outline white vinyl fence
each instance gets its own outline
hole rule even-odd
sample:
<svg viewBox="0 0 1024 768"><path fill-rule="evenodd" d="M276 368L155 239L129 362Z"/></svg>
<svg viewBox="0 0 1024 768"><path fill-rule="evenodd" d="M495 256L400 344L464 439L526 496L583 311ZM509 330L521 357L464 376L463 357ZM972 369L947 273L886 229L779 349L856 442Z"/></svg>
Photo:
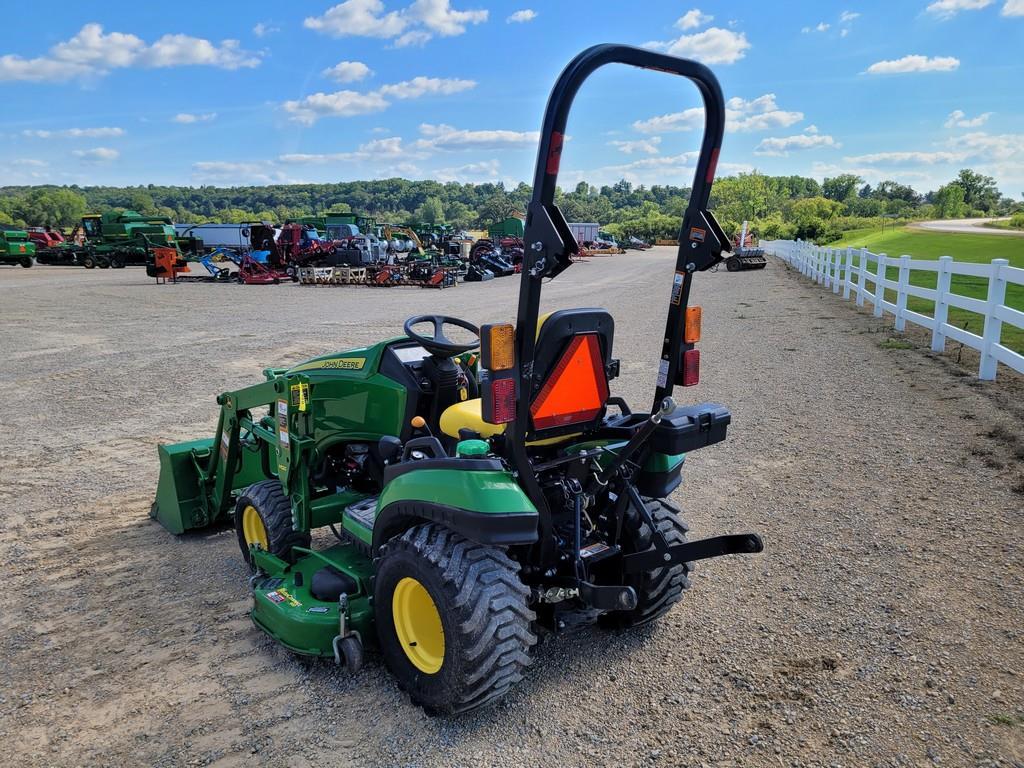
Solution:
<svg viewBox="0 0 1024 768"><path fill-rule="evenodd" d="M980 354L979 379L995 380L998 362L1024 374L1024 357L1000 343L1003 323L1024 330L1024 313L1005 304L1007 284L1024 285L1024 269L1011 267L1006 259L995 259L989 264L958 262L948 255L932 261L913 259L907 255L896 257L872 253L865 249L826 247L800 241L761 241L760 247L780 258L805 275L847 300L854 296L857 306L864 306L865 300L872 305L876 318L887 312L895 316L895 330L903 332L908 321L930 330L932 334L931 350L944 352L947 338L977 350ZM951 292L951 279L954 274L983 278L988 280L987 299L983 300ZM978 335L947 322L949 307L955 307L984 316L983 334ZM934 316L930 317L906 308L909 295L935 302ZM936 273L935 289L912 285L910 275L916 271ZM899 268L896 281L886 277L886 267ZM895 302L886 301L885 289L896 292Z"/></svg>

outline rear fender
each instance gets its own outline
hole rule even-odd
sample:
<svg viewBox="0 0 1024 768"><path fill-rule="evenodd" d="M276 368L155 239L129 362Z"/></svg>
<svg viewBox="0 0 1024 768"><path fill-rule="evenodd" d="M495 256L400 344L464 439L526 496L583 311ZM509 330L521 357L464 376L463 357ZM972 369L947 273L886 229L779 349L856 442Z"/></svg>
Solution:
<svg viewBox="0 0 1024 768"><path fill-rule="evenodd" d="M424 468L410 470L392 478L379 498L373 531L372 546L374 554L389 539L409 528L424 522L436 522L479 544L505 546L534 543L537 539L537 510L509 472L501 469ZM469 464L464 460L440 460L447 464ZM424 466L434 463L425 459Z"/></svg>

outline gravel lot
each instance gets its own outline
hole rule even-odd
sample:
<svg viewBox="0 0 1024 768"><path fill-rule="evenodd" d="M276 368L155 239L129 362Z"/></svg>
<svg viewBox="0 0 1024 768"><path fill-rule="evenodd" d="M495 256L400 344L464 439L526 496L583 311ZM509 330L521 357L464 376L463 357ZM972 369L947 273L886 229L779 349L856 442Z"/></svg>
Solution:
<svg viewBox="0 0 1024 768"><path fill-rule="evenodd" d="M246 573L232 532L224 530L174 538L147 517L157 477L156 443L213 435L216 393L260 380L260 369L397 334L406 315L437 310L481 323L513 317L517 283L507 279L442 291L298 286L154 285L140 269L0 268L0 382L8 400L0 417L0 562L6 567L0 622L0 736L7 765L354 765L1019 766L1024 764L1024 435L1024 385L1002 370L996 384L981 384L947 357L885 343L891 330L772 261L763 272L702 274L693 289L704 309L703 382L680 400L715 399L734 410L729 441L691 456L678 500L698 536L751 529L764 535L766 553L699 564L692 591L659 625L629 634L590 630L543 644L525 682L496 707L457 719L430 718L408 702L375 656L355 678L327 663L297 660L253 628L247 616ZM617 319L616 354L624 364L615 391L639 406L650 400L672 266L669 248L579 263L545 289L546 307L605 305Z"/></svg>

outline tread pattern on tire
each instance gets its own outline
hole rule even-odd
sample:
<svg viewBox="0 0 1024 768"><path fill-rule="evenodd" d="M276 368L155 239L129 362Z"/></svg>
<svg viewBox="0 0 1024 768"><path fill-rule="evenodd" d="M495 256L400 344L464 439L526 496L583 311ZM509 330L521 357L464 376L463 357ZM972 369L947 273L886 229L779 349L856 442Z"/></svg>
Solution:
<svg viewBox="0 0 1024 768"><path fill-rule="evenodd" d="M460 658L453 662L461 673L450 687L450 700L448 706L431 705L440 711L455 713L476 708L503 695L523 677L525 669L531 664L530 650L538 641L530 626L536 617L529 607L530 592L517 575L521 567L500 548L475 543L439 525L431 523L411 528L381 547L377 563L391 552L402 549L415 553L439 571L450 604L456 613L454 625L457 636L446 641L446 646L460 650Z"/></svg>
<svg viewBox="0 0 1024 768"><path fill-rule="evenodd" d="M278 479L269 479L252 484L239 496L235 514L240 547L247 562L249 562L249 555L241 529L241 514L249 503L258 510L264 523L268 538L268 552L293 563L292 546L309 547L311 540L310 532L300 532L293 529L291 504Z"/></svg>
<svg viewBox="0 0 1024 768"><path fill-rule="evenodd" d="M615 626L624 627L639 626L653 621L666 613L681 600L683 592L690 587L689 576L693 567L692 563L686 562L667 567L661 567L637 574L631 585L636 591L638 600L637 607L632 611L609 614L609 619ZM679 509L663 499L646 499L646 505L653 522L670 546L685 543L689 526L679 515ZM650 546L653 538L650 526L638 514L626 518L625 526L633 528L630 536L635 544L633 551L641 551Z"/></svg>

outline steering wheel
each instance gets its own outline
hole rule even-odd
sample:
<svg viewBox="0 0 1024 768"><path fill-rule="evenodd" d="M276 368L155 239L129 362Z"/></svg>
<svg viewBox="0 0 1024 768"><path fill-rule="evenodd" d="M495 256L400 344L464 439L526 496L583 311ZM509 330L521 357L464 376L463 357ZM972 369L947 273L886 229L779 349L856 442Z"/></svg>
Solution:
<svg viewBox="0 0 1024 768"><path fill-rule="evenodd" d="M419 315L410 318L404 322L404 330L407 336L418 343L432 355L443 356L457 355L480 347L479 331L478 327L468 322L454 317L443 315ZM464 343L453 342L444 335L443 328L445 324L453 325L471 332L476 337L475 341ZM433 337L424 336L412 330L413 326L422 323L431 323L434 330Z"/></svg>

